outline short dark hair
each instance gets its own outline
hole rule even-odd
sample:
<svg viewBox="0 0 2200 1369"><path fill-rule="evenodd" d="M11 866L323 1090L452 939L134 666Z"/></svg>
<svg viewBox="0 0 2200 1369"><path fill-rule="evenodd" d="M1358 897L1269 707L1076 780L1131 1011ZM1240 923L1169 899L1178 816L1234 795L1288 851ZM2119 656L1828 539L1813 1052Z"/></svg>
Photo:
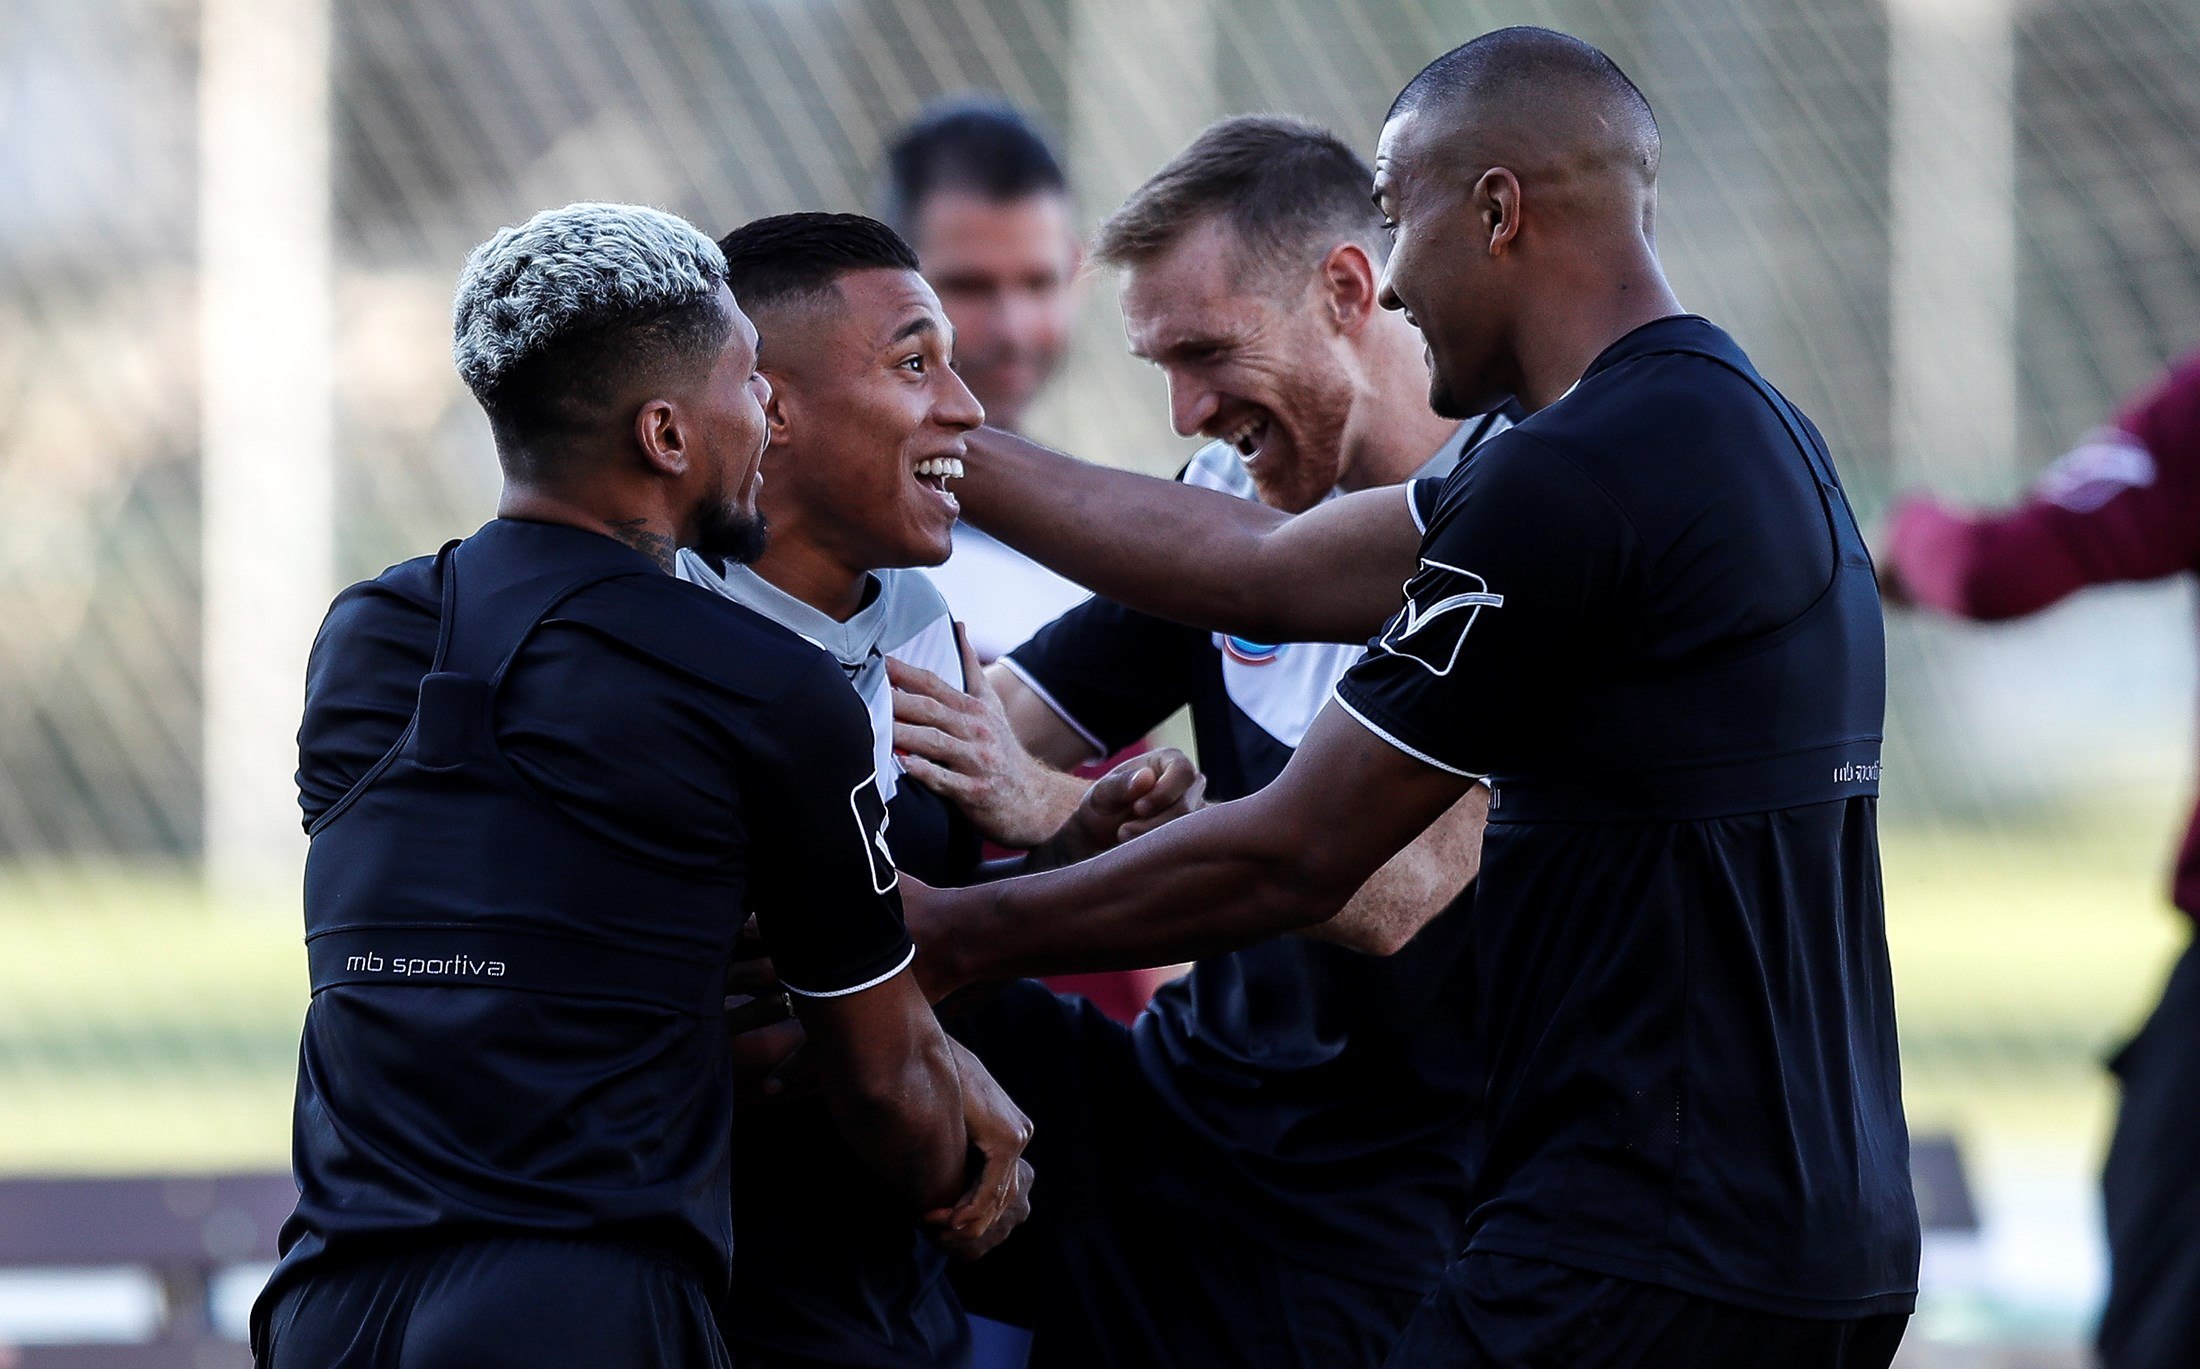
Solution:
<svg viewBox="0 0 2200 1369"><path fill-rule="evenodd" d="M1305 121L1284 116L1244 115L1214 123L1136 191L1100 226L1095 243L1095 260L1119 268L1146 262L1174 246L1189 230L1212 219L1225 223L1235 235L1240 267L1276 279L1296 279L1298 267L1309 269L1340 241L1356 241L1380 261L1387 249L1379 215L1370 198L1374 171L1333 133Z"/></svg>
<svg viewBox="0 0 2200 1369"><path fill-rule="evenodd" d="M1525 87L1545 92L1567 81L1574 90L1586 89L1601 108L1610 112L1612 123L1637 144L1652 173L1656 167L1659 138L1653 109L1641 90L1606 53L1586 41L1549 28L1524 25L1492 30L1435 58L1400 91L1386 116L1386 122L1430 104L1455 102L1479 92L1502 100L1505 89Z"/></svg>
<svg viewBox="0 0 2200 1369"><path fill-rule="evenodd" d="M503 377L476 394L494 429L519 441L510 454L500 442L499 451L513 475L539 480L554 474L555 456L538 445L586 433L605 417L605 408L622 391L643 380L702 374L720 357L733 330L732 316L715 293L650 314L620 318L566 333L535 354L513 365Z"/></svg>
<svg viewBox="0 0 2200 1369"><path fill-rule="evenodd" d="M859 270L876 269L919 271L918 257L900 235L880 221L856 214L801 212L759 218L727 234L719 243L728 263L727 283L739 304L748 311L819 300L833 294L840 277Z"/></svg>
<svg viewBox="0 0 2200 1369"><path fill-rule="evenodd" d="M1068 195L1067 177L1047 140L1021 111L999 98L965 95L928 105L888 146L881 215L904 234L912 234L926 200L945 189L965 191L995 202L1009 202L1041 194Z"/></svg>

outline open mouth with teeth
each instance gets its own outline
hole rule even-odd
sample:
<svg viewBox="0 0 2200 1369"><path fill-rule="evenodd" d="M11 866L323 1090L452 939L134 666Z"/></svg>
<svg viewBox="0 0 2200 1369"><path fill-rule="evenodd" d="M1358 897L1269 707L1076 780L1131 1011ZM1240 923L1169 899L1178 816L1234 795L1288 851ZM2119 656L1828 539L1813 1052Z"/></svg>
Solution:
<svg viewBox="0 0 2200 1369"><path fill-rule="evenodd" d="M933 457L917 463L914 473L919 483L936 494L952 510L959 509L959 503L948 489L948 482L964 475L963 461L956 457Z"/></svg>
<svg viewBox="0 0 2200 1369"><path fill-rule="evenodd" d="M1220 435L1220 440L1234 448L1249 465L1256 461L1260 455L1270 431L1270 420L1264 416L1257 415L1248 418Z"/></svg>

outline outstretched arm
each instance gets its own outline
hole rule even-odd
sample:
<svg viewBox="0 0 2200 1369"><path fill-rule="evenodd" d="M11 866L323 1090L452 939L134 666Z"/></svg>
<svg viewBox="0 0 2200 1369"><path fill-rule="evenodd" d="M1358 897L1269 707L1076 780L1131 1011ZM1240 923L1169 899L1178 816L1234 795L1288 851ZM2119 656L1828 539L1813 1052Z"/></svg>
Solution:
<svg viewBox="0 0 2200 1369"><path fill-rule="evenodd" d="M1303 935L1340 944L1369 954L1387 956L1402 950L1435 916L1450 906L1477 876L1489 805L1489 789L1476 783L1462 798L1372 876L1337 915L1306 930Z"/></svg>
<svg viewBox="0 0 2200 1369"><path fill-rule="evenodd" d="M963 890L929 890L905 880L905 906L921 951L916 964L933 998L968 984L1023 975L1133 968L1179 962L1232 951L1272 935L1313 926L1335 915L1375 871L1458 801L1471 781L1407 756L1332 703L1319 715L1291 762L1274 782L1253 796L1196 812L1101 856L1064 870Z"/></svg>
<svg viewBox="0 0 2200 1369"><path fill-rule="evenodd" d="M1294 517L1235 496L1087 463L988 427L970 436L964 477L954 486L965 517L1018 550L1109 598L1160 617L1260 641L1362 641L1375 634L1400 604L1400 588L1415 569L1420 536L1403 490L1394 487L1355 493Z"/></svg>

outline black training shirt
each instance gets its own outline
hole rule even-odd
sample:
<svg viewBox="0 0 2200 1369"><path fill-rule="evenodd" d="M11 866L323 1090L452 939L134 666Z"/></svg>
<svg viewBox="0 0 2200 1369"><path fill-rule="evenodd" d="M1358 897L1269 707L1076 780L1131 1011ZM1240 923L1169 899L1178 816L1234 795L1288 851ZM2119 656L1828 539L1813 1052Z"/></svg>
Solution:
<svg viewBox="0 0 2200 1369"><path fill-rule="evenodd" d="M1442 769L1490 777L1494 797L1474 911L1476 1047L1488 1088L1468 1248L1554 1261L1789 1315L1844 1317L1908 1310L1915 1291L1919 1230L1910 1188L1876 839L1876 800L1885 672L1879 608L1868 558L1816 431L1758 378L1731 338L1700 318L1649 323L1609 347L1568 395L1492 441L1450 478L1413 488L1426 533L1405 606L1337 690L1342 705L1400 749Z"/></svg>
<svg viewBox="0 0 2200 1369"><path fill-rule="evenodd" d="M1474 1093L1466 1046L1468 985L1465 959L1471 890L1392 957L1378 957L1306 937L1286 936L1197 962L1185 977L1162 987L1133 1030L1139 1068L1162 1112L1192 1140L1180 1148L1193 1196L1224 1221L1311 1265L1349 1269L1355 1278L1413 1290L1430 1287L1458 1248L1466 1210L1468 1131ZM1260 644L1166 622L1096 597L1058 618L1004 660L1104 755L1136 740L1180 707L1189 705L1210 800L1239 799L1274 780L1362 646L1327 643ZM1180 479L1253 499L1252 480L1234 450L1219 442L1202 449ZM1507 424L1498 417L1463 425L1422 470L1447 474L1472 445Z"/></svg>
<svg viewBox="0 0 2200 1369"><path fill-rule="evenodd" d="M727 1185L732 1077L716 997L738 927L754 911L787 987L813 996L850 992L894 975L913 955L884 847L868 720L835 665L812 645L747 609L674 578L611 538L564 526L498 519L446 557L409 561L339 595L313 649L300 742L300 799L314 839L306 897L309 947L341 940L358 955L316 956L300 1078L296 1152L303 1199L285 1237L286 1270L323 1252L470 1229L593 1234L644 1245L723 1280L730 1256ZM458 673L490 681L486 748L465 743L466 710L432 717L425 687L445 610L446 565L453 568ZM403 976L370 974L414 944L431 947ZM691 984L696 1002L668 1001L666 984Z"/></svg>

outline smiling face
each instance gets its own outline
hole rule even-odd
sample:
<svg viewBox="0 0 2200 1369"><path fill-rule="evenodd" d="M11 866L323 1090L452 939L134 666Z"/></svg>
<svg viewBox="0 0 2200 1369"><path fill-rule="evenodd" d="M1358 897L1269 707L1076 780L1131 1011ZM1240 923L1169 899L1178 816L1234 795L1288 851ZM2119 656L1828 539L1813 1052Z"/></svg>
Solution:
<svg viewBox="0 0 2200 1369"><path fill-rule="evenodd" d="M1429 155L1433 132L1421 115L1410 110L1385 124L1378 145L1373 195L1393 241L1379 301L1384 307L1401 311L1421 329L1427 346L1431 373L1429 404L1437 414L1450 418L1470 418L1503 404L1518 382L1505 340L1508 328L1502 250L1492 251L1491 221L1457 171Z"/></svg>
<svg viewBox="0 0 2200 1369"><path fill-rule="evenodd" d="M1045 192L1004 201L957 189L942 189L927 197L917 217L914 246L954 328L957 368L996 426L1017 430L1031 404L1059 367L1068 349L1077 306L1080 252L1065 196Z"/></svg>
<svg viewBox="0 0 2200 1369"><path fill-rule="evenodd" d="M1251 286L1241 277L1235 243L1227 225L1211 220L1190 230L1161 254L1126 269L1122 300L1131 352L1161 367L1169 383L1173 425L1178 433L1228 441L1245 461L1263 503L1294 514L1310 508L1338 484L1345 467L1344 436L1354 397L1342 351L1347 346L1309 270L1301 290L1290 295Z"/></svg>
<svg viewBox="0 0 2200 1369"><path fill-rule="evenodd" d="M864 268L839 277L834 293L820 301L777 309L764 319L763 369L773 388L763 507L774 526L775 545L794 538L850 572L938 564L948 557L958 509L948 483L960 474L965 434L984 422L985 412L951 365L952 335L937 296L915 271Z"/></svg>

